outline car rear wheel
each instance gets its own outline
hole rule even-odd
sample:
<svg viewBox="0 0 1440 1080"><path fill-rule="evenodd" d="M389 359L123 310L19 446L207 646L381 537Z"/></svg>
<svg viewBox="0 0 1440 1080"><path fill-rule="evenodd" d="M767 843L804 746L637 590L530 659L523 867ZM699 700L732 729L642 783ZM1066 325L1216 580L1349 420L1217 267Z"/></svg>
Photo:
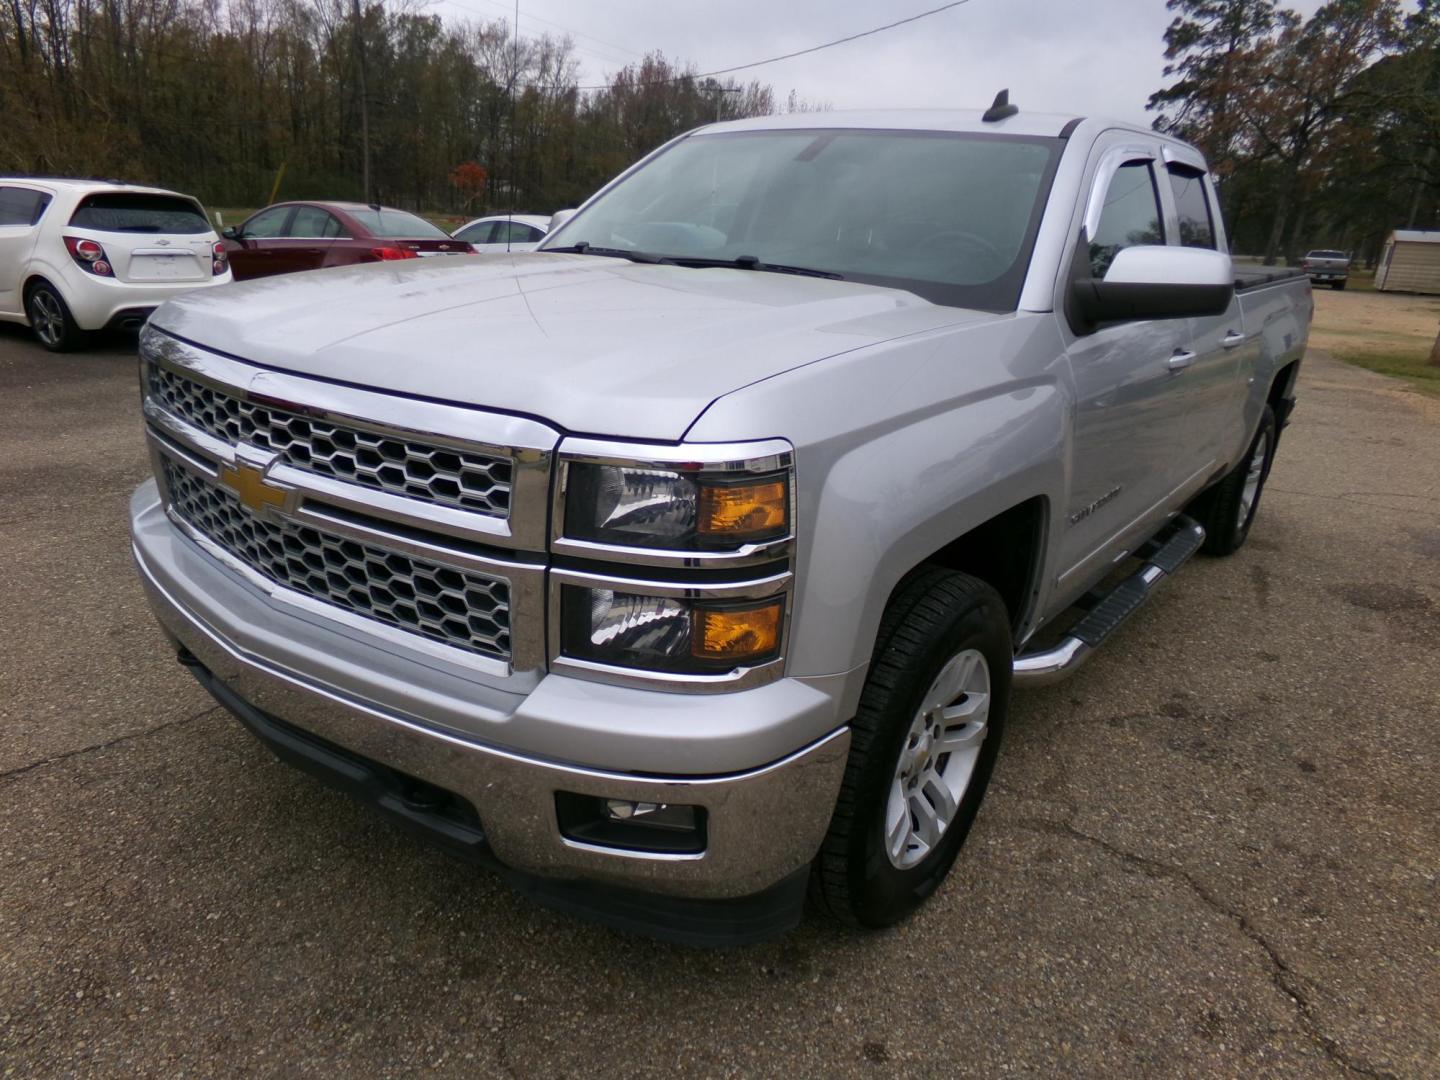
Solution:
<svg viewBox="0 0 1440 1080"><path fill-rule="evenodd" d="M852 925L879 928L900 921L929 896L947 876L979 810L999 748L1008 706L1013 657L1009 619L1001 597L986 583L956 571L936 568L923 571L899 591L887 609L852 729L850 757L830 828L815 864L811 892L818 908Z"/></svg>
<svg viewBox="0 0 1440 1080"><path fill-rule="evenodd" d="M1260 499L1274 459L1278 433L1276 418L1268 404L1263 411L1260 423L1246 455L1222 480L1191 503L1190 514L1206 528L1206 538L1201 550L1210 555L1225 556L1232 554L1244 544L1258 509Z"/></svg>
<svg viewBox="0 0 1440 1080"><path fill-rule="evenodd" d="M48 350L54 352L66 352L80 347L87 336L75 321L72 314L57 290L49 282L41 281L31 286L26 295L26 313L31 327L38 341Z"/></svg>

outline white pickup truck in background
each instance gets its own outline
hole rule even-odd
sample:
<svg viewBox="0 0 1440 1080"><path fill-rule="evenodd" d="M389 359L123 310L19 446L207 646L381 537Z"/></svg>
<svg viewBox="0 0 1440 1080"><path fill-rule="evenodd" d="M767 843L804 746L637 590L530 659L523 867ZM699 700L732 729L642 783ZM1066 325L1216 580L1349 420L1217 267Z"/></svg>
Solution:
<svg viewBox="0 0 1440 1080"><path fill-rule="evenodd" d="M934 891L955 861L994 769L1013 689L1068 675L1196 550L1227 556L1246 540L1293 398L1313 305L1301 272L1233 269L1206 164L1194 148L1146 129L1094 119L1026 114L1000 102L992 110L800 114L714 125L669 142L594 196L530 254L373 265L253 282L169 302L141 337L143 410L156 473L131 502L135 561L171 646L207 688L278 753L553 904L686 942L753 940L794 926L807 892L823 910L862 927L894 924Z"/></svg>

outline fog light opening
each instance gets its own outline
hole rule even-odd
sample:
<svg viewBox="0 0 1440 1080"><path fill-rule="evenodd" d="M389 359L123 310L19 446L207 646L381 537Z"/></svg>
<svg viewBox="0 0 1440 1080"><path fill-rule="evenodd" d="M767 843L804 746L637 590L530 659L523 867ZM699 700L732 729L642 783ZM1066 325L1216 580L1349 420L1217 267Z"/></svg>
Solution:
<svg viewBox="0 0 1440 1080"><path fill-rule="evenodd" d="M701 806L663 803L556 792L557 821L562 836L575 842L627 851L677 855L703 853L706 846L706 810Z"/></svg>

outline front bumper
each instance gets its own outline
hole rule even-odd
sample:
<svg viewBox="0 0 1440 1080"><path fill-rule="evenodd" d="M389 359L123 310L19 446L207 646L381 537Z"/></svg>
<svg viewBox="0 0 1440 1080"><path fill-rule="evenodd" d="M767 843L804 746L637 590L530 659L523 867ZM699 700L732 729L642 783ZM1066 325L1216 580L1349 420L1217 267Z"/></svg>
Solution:
<svg viewBox="0 0 1440 1080"><path fill-rule="evenodd" d="M438 670L391 679L385 704L316 676L328 670L275 643L297 641L302 633L285 634L285 619L307 624L313 653L319 652L314 619L244 606L265 600L168 523L149 484L132 500L133 551L149 601L166 631L214 694L244 718L246 708L362 760L439 789L472 810L485 846L503 866L539 879L589 883L679 898L722 900L754 896L793 878L809 864L828 827L848 752L849 728L832 725L802 747L765 764L714 775L655 775L544 757L485 741L427 720L427 706L436 705L445 679ZM560 833L555 793L704 807L708 818L705 850L686 854L634 851L582 843ZM707 728L725 696L658 695L653 691L596 686L608 714L627 695L635 716L653 725L662 699L669 728L683 733L694 710L697 729ZM728 697L749 702L736 707L738 729L755 722L754 705L793 710L807 725L835 704L810 687L790 687L783 681ZM523 741L523 731L550 718L527 707L530 700L567 701L582 712L591 683L549 674L528 696L517 696L502 724ZM349 632L319 628L333 663L342 654L379 672L396 672L402 660L382 638L368 643ZM615 731L605 751L612 764L630 740L643 758L645 739L632 731ZM783 716L767 730L795 730L797 716ZM557 678L564 685L562 694L540 692Z"/></svg>

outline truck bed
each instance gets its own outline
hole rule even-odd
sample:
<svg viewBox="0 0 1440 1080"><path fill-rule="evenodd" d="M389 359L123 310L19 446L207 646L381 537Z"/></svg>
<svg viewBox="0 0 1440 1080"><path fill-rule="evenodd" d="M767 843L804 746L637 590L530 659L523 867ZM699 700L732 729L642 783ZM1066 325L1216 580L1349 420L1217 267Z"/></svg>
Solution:
<svg viewBox="0 0 1440 1080"><path fill-rule="evenodd" d="M1262 287L1278 281L1306 276L1306 272L1299 267L1259 266L1246 266L1236 265L1234 269L1236 289L1240 291Z"/></svg>

